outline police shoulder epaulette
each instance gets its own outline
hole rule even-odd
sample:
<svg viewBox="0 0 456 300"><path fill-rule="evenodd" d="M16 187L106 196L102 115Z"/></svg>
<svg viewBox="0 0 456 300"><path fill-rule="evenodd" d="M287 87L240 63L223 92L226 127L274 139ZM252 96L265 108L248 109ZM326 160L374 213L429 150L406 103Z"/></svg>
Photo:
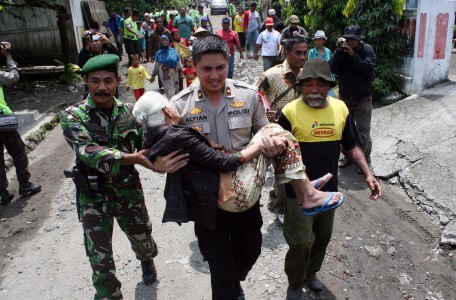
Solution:
<svg viewBox="0 0 456 300"><path fill-rule="evenodd" d="M233 86L234 85L238 87L242 87L250 89L256 91L257 89L257 87L255 86L242 81L234 80L233 82Z"/></svg>
<svg viewBox="0 0 456 300"><path fill-rule="evenodd" d="M190 87L184 89L180 92L174 96L170 99L171 102L176 101L180 99L186 95L187 95L191 93L195 90L195 88L194 86L190 86Z"/></svg>

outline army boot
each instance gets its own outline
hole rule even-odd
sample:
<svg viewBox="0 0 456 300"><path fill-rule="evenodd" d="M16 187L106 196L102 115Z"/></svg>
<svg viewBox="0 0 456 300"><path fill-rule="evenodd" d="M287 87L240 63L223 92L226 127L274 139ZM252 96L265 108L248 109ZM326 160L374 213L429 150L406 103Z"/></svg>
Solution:
<svg viewBox="0 0 456 300"><path fill-rule="evenodd" d="M153 259L151 259L147 261L141 261L142 272L143 274L142 276L144 284L146 285L150 285L154 283L155 282L157 278L157 274Z"/></svg>
<svg viewBox="0 0 456 300"><path fill-rule="evenodd" d="M31 194L36 193L41 191L41 186L38 184L34 184L28 181L24 182L21 182L19 188L19 193L21 196Z"/></svg>
<svg viewBox="0 0 456 300"><path fill-rule="evenodd" d="M10 203L13 198L14 198L14 194L9 192L7 189L0 189L0 193L1 205L4 206Z"/></svg>

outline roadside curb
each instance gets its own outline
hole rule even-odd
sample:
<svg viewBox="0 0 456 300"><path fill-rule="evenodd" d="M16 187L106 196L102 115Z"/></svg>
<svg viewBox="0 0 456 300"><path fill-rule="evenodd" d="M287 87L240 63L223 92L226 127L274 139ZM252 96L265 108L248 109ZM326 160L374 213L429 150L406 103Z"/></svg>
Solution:
<svg viewBox="0 0 456 300"><path fill-rule="evenodd" d="M53 130L60 122L61 110L71 105L71 103L63 102L50 108L44 113L45 117L40 121L31 129L21 136L25 144L26 148L26 153L28 154L34 150L36 146L46 139L46 133ZM13 161L10 155L5 151L5 168L7 172L14 166Z"/></svg>

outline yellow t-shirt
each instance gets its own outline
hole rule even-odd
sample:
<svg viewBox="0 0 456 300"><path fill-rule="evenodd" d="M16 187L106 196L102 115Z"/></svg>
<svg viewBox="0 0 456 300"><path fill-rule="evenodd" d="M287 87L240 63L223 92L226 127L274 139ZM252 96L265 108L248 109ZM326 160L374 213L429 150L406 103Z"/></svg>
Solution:
<svg viewBox="0 0 456 300"><path fill-rule="evenodd" d="M136 68L132 66L128 68L128 77L127 86L134 89L139 89L144 88L144 79L150 80L152 78L151 77L147 72L144 67L140 65L140 66L136 67Z"/></svg>
<svg viewBox="0 0 456 300"><path fill-rule="evenodd" d="M244 32L243 25L243 16L240 16L239 14L234 17L234 28L236 32Z"/></svg>
<svg viewBox="0 0 456 300"><path fill-rule="evenodd" d="M282 112L292 126L292 133L299 142L305 142L309 143L318 142L323 142L338 141L342 140L342 136L345 126L347 117L349 113L345 104L340 100L330 97L329 97L329 105L322 109L315 109L308 106L300 99L295 100L286 105L282 110Z"/></svg>

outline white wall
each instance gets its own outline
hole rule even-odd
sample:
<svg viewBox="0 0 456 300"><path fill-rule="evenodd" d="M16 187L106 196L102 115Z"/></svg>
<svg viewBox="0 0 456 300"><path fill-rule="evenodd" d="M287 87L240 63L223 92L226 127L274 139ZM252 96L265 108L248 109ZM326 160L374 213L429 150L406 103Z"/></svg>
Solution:
<svg viewBox="0 0 456 300"><path fill-rule="evenodd" d="M406 92L411 93L415 93L425 89L447 79L451 60L452 41L455 7L456 1L434 0L420 0L418 5L416 19L416 34L413 59L407 62L404 68L410 68L410 72L404 72L411 74L412 80L405 83ZM434 59L434 51L437 16L441 13L449 15L445 51L445 55L443 59ZM425 34L424 51L422 58L417 56L419 50L418 47L420 39L420 16L423 12L427 14Z"/></svg>
<svg viewBox="0 0 456 300"><path fill-rule="evenodd" d="M81 0L69 0L69 3L71 11L73 25L73 29L77 45L77 47L78 53L82 48L81 36L84 29L84 21Z"/></svg>

